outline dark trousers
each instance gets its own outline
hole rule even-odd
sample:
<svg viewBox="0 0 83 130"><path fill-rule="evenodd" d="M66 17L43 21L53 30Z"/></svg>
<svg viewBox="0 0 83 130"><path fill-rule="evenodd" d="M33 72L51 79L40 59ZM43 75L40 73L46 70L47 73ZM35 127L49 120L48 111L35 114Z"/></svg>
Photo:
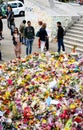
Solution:
<svg viewBox="0 0 83 130"><path fill-rule="evenodd" d="M2 32L0 32L0 40L2 37Z"/></svg>
<svg viewBox="0 0 83 130"><path fill-rule="evenodd" d="M49 38L46 38L46 42L45 47L46 45L46 50L49 50Z"/></svg>
<svg viewBox="0 0 83 130"><path fill-rule="evenodd" d="M61 48L62 46L62 50L65 51L65 47L63 42L63 38L59 38L61 39L58 39L58 51L60 54Z"/></svg>
<svg viewBox="0 0 83 130"><path fill-rule="evenodd" d="M2 54L0 49L0 60L2 60Z"/></svg>

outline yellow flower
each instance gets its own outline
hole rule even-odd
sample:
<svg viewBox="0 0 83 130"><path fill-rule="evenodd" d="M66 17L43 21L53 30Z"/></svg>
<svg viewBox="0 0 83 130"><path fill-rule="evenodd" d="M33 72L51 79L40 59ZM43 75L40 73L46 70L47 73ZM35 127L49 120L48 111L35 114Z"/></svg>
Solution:
<svg viewBox="0 0 83 130"><path fill-rule="evenodd" d="M23 80L20 85L24 86L25 84L25 82Z"/></svg>
<svg viewBox="0 0 83 130"><path fill-rule="evenodd" d="M81 84L80 86L80 90L83 90L83 86Z"/></svg>
<svg viewBox="0 0 83 130"><path fill-rule="evenodd" d="M60 97L63 97L64 95L65 94L60 94Z"/></svg>
<svg viewBox="0 0 83 130"><path fill-rule="evenodd" d="M60 95L56 95L56 99L59 99L60 97Z"/></svg>
<svg viewBox="0 0 83 130"><path fill-rule="evenodd" d="M29 75L27 75L26 78L28 80L32 77Z"/></svg>
<svg viewBox="0 0 83 130"><path fill-rule="evenodd" d="M42 123L46 123L46 120L44 119L43 118Z"/></svg>
<svg viewBox="0 0 83 130"><path fill-rule="evenodd" d="M45 68L45 65L44 64L40 64L40 68Z"/></svg>
<svg viewBox="0 0 83 130"><path fill-rule="evenodd" d="M45 93L45 94L46 99L49 95L49 92L47 90Z"/></svg>
<svg viewBox="0 0 83 130"><path fill-rule="evenodd" d="M41 57L44 57L44 53L43 54L42 52Z"/></svg>
<svg viewBox="0 0 83 130"><path fill-rule="evenodd" d="M70 130L70 128L66 128L63 130Z"/></svg>
<svg viewBox="0 0 83 130"><path fill-rule="evenodd" d="M53 111L52 114L55 115L56 115L56 111Z"/></svg>
<svg viewBox="0 0 83 130"><path fill-rule="evenodd" d="M61 84L65 83L63 82L65 81L61 79L59 82Z"/></svg>
<svg viewBox="0 0 83 130"><path fill-rule="evenodd" d="M10 92L7 91L5 94L5 98L8 99L10 96Z"/></svg>
<svg viewBox="0 0 83 130"><path fill-rule="evenodd" d="M58 61L57 63L56 61L55 67L57 68L59 65Z"/></svg>
<svg viewBox="0 0 83 130"><path fill-rule="evenodd" d="M17 109L15 104L12 108L13 115L16 115L17 113Z"/></svg>
<svg viewBox="0 0 83 130"><path fill-rule="evenodd" d="M70 107L70 109L72 109L76 108L75 104L71 104Z"/></svg>
<svg viewBox="0 0 83 130"><path fill-rule="evenodd" d="M29 125L31 125L35 122L32 120L31 120L29 121Z"/></svg>

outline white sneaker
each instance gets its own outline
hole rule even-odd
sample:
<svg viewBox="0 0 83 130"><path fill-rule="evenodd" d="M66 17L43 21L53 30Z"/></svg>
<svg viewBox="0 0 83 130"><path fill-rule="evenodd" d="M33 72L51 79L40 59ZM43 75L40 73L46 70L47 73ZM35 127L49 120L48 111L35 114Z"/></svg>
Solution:
<svg viewBox="0 0 83 130"><path fill-rule="evenodd" d="M62 54L65 54L67 52L63 51L62 50Z"/></svg>

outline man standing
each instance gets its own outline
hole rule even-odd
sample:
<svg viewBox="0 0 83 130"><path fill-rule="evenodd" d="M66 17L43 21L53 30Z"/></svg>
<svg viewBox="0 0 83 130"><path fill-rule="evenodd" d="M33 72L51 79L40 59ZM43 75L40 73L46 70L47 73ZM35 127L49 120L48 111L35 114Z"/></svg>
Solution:
<svg viewBox="0 0 83 130"><path fill-rule="evenodd" d="M11 31L11 35L13 35L15 25L14 18L14 14L12 10L12 8L9 4L7 7L7 25L9 29L10 27Z"/></svg>
<svg viewBox="0 0 83 130"><path fill-rule="evenodd" d="M0 40L2 40L2 36L3 26L2 18L2 14L0 12Z"/></svg>
<svg viewBox="0 0 83 130"><path fill-rule="evenodd" d="M33 53L32 52L32 47L34 39L35 34L34 27L31 26L31 21L28 21L27 24L28 25L24 30L24 36L26 39L26 55Z"/></svg>
<svg viewBox="0 0 83 130"><path fill-rule="evenodd" d="M19 30L21 34L21 42L24 44L26 44L26 41L24 35L24 30L26 26L26 20L23 20L21 24L20 25Z"/></svg>
<svg viewBox="0 0 83 130"><path fill-rule="evenodd" d="M62 50L65 51L64 43L63 42L64 34L64 30L62 26L61 27L61 22L57 22L57 28L58 26L57 35L58 47L58 52L59 54L61 50L61 46L62 46Z"/></svg>

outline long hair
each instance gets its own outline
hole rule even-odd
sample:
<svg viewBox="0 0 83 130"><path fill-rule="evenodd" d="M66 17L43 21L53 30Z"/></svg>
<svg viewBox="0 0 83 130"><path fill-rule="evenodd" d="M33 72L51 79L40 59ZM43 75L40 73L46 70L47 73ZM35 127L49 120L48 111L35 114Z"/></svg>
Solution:
<svg viewBox="0 0 83 130"><path fill-rule="evenodd" d="M19 33L18 28L16 26L14 29L14 34L16 30L18 35Z"/></svg>
<svg viewBox="0 0 83 130"><path fill-rule="evenodd" d="M7 7L9 7L12 12L12 8L10 4L8 4Z"/></svg>

